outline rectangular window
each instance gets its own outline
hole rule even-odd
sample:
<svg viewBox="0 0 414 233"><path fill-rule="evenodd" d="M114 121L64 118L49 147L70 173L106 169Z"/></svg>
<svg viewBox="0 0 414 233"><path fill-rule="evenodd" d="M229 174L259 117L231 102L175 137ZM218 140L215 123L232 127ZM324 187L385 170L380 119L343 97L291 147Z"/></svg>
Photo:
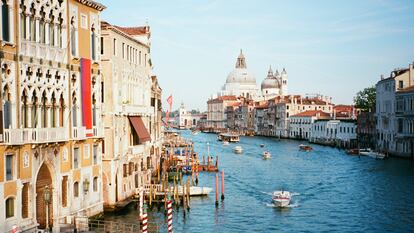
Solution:
<svg viewBox="0 0 414 233"><path fill-rule="evenodd" d="M401 90L404 86L404 84L402 80L400 80L399 83L399 87Z"/></svg>
<svg viewBox="0 0 414 233"><path fill-rule="evenodd" d="M95 145L93 147L93 164L95 164L95 166L98 162L98 147L99 146Z"/></svg>
<svg viewBox="0 0 414 233"><path fill-rule="evenodd" d="M84 29L88 29L87 15L83 14L82 13L80 18L81 20L81 27Z"/></svg>
<svg viewBox="0 0 414 233"><path fill-rule="evenodd" d="M73 161L73 168L75 169L79 168L79 160L78 162L79 156L79 148L74 148Z"/></svg>
<svg viewBox="0 0 414 233"><path fill-rule="evenodd" d="M68 176L63 176L62 183L62 207L66 207L67 205L67 198L68 182Z"/></svg>
<svg viewBox="0 0 414 233"><path fill-rule="evenodd" d="M84 156L83 154L84 159L89 159L90 157L90 146L89 144L85 144L84 147Z"/></svg>
<svg viewBox="0 0 414 233"><path fill-rule="evenodd" d="M2 8L2 26L3 30L2 31L2 37L4 41L10 42L10 28L9 5L5 3L7 2L5 1L3 1Z"/></svg>
<svg viewBox="0 0 414 233"><path fill-rule="evenodd" d="M127 164L123 164L123 177L127 177L128 172L127 169L128 171L127 166L128 168Z"/></svg>
<svg viewBox="0 0 414 233"><path fill-rule="evenodd" d="M139 51L139 65L141 65L142 64L141 59L141 51Z"/></svg>
<svg viewBox="0 0 414 233"><path fill-rule="evenodd" d="M101 38L100 46L101 50L101 55L105 54L104 53L104 39L102 36Z"/></svg>
<svg viewBox="0 0 414 233"><path fill-rule="evenodd" d="M91 38L91 44L92 60L96 60L96 48L95 33L92 29Z"/></svg>
<svg viewBox="0 0 414 233"><path fill-rule="evenodd" d="M5 167L6 173L6 181L14 180L13 179L14 174L13 169L13 163L14 155L6 155L6 164L5 162L6 169Z"/></svg>
<svg viewBox="0 0 414 233"><path fill-rule="evenodd" d="M113 42L113 54L115 57L117 53L116 46L116 40L114 37Z"/></svg>
<svg viewBox="0 0 414 233"><path fill-rule="evenodd" d="M122 43L122 58L125 59L125 43Z"/></svg>
<svg viewBox="0 0 414 233"><path fill-rule="evenodd" d="M72 56L77 56L77 51L76 47L77 49L76 40L76 31L75 27L72 26L71 29L70 34L71 50Z"/></svg>

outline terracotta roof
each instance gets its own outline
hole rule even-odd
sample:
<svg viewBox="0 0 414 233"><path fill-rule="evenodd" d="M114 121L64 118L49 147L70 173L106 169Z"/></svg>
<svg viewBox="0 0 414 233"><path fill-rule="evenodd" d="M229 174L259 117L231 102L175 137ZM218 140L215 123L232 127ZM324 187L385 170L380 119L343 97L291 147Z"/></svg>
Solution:
<svg viewBox="0 0 414 233"><path fill-rule="evenodd" d="M99 11L101 11L105 9L107 9L105 8L107 7L102 4L92 0L76 0L80 3L93 8Z"/></svg>
<svg viewBox="0 0 414 233"><path fill-rule="evenodd" d="M129 35L140 35L147 34L151 31L150 30L149 26L145 26L131 27L126 27L114 26L125 33Z"/></svg>
<svg viewBox="0 0 414 233"><path fill-rule="evenodd" d="M114 25L111 25L111 24L105 21L101 21L101 29L104 30L112 30L119 34L120 34L126 37L131 40L135 41L135 42L144 46L149 47L148 45L143 43L132 37L135 34L130 34L126 32L128 31L123 29L125 28Z"/></svg>
<svg viewBox="0 0 414 233"><path fill-rule="evenodd" d="M215 102L215 103L219 102L228 101L236 101L239 99L235 96L222 96L212 99L208 100L207 104L208 103L212 103Z"/></svg>
<svg viewBox="0 0 414 233"><path fill-rule="evenodd" d="M268 108L268 103L263 103L265 104L261 104L254 107L257 109L264 109Z"/></svg>
<svg viewBox="0 0 414 233"><path fill-rule="evenodd" d="M305 111L294 115L291 117L308 117L317 116L319 113L319 116L324 117L330 117L330 114L322 111L320 110L307 110L309 111Z"/></svg>

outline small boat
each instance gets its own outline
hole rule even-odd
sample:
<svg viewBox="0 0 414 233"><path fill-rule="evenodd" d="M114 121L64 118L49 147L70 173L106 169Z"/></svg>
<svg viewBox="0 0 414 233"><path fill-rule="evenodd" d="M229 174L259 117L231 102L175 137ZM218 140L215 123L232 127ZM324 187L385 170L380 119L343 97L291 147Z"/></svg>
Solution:
<svg viewBox="0 0 414 233"><path fill-rule="evenodd" d="M314 149L310 146L301 144L300 146L299 144L299 149L303 151L310 151Z"/></svg>
<svg viewBox="0 0 414 233"><path fill-rule="evenodd" d="M201 131L196 130L194 131L192 131L192 135L196 135Z"/></svg>
<svg viewBox="0 0 414 233"><path fill-rule="evenodd" d="M291 196L290 192L281 190L282 191L275 191L273 194L272 200L273 204L277 207L286 207L290 204Z"/></svg>
<svg viewBox="0 0 414 233"><path fill-rule="evenodd" d="M264 144L260 144L260 147L263 148L264 146Z"/></svg>
<svg viewBox="0 0 414 233"><path fill-rule="evenodd" d="M347 154L352 155L359 155L359 149L350 149L346 151Z"/></svg>
<svg viewBox="0 0 414 233"><path fill-rule="evenodd" d="M209 187L205 187L191 186L190 189L190 193L189 191L190 196L202 196L209 195L209 194L212 190L213 189ZM179 194L181 196L184 192L183 186L179 186L177 188L178 192L178 196ZM170 192L174 193L174 187L170 187Z"/></svg>
<svg viewBox="0 0 414 233"><path fill-rule="evenodd" d="M263 154L263 159L270 159L271 157L271 153L268 151L264 151Z"/></svg>
<svg viewBox="0 0 414 233"><path fill-rule="evenodd" d="M225 146L229 145L229 142L228 141L224 141L223 144L223 146Z"/></svg>
<svg viewBox="0 0 414 233"><path fill-rule="evenodd" d="M221 141L227 141L231 143L236 143L240 141L240 136L236 134L226 133L222 133L218 135L218 140Z"/></svg>
<svg viewBox="0 0 414 233"><path fill-rule="evenodd" d="M241 146L236 146L237 147L234 147L233 151L235 152L233 153L239 154L243 153L243 150Z"/></svg>

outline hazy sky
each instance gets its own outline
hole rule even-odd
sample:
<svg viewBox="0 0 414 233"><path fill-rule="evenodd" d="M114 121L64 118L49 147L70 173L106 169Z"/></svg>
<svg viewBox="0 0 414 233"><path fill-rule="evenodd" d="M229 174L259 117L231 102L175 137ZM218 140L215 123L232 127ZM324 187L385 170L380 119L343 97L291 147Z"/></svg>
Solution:
<svg viewBox="0 0 414 233"><path fill-rule="evenodd" d="M167 105L164 100L173 93L175 109L183 101L187 108L206 110L206 100L223 86L229 72L233 70L240 48L244 52L248 68L255 76L258 86L266 76L268 68L272 65L273 70L285 67L289 76L289 94L319 93L325 95L332 96L335 103L350 104L355 93L359 90L376 83L381 74L388 75L393 68L406 67L414 61L414 1L359 0L355 1L267 1L253 0L249 1L233 0L211 1L198 0L166 1L144 0L97 0L107 6L101 18L119 26L141 26L147 21L151 28L151 53L154 70L158 76L163 92L164 109Z"/></svg>

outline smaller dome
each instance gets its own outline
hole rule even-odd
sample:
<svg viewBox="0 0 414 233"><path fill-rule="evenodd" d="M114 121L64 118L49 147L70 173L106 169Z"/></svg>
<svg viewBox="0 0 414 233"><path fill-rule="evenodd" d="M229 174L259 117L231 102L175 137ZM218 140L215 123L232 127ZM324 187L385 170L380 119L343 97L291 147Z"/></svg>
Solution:
<svg viewBox="0 0 414 233"><path fill-rule="evenodd" d="M277 79L273 78L268 78L264 79L261 85L261 89L263 89L261 90L266 89L279 88L279 83Z"/></svg>

